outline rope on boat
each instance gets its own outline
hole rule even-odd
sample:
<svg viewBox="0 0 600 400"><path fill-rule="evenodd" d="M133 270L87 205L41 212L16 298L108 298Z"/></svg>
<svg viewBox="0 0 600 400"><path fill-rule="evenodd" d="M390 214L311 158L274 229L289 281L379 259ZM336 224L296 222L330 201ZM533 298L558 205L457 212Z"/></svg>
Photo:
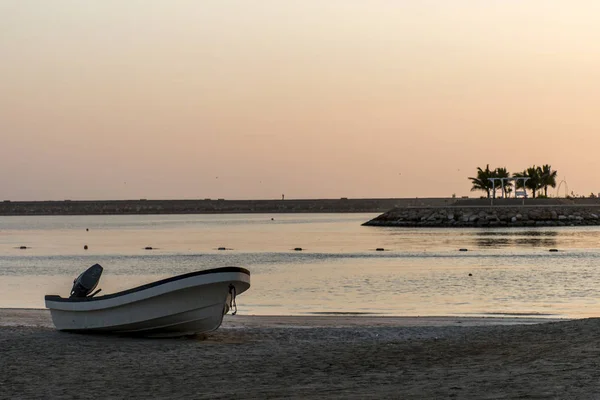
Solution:
<svg viewBox="0 0 600 400"><path fill-rule="evenodd" d="M232 315L236 315L237 311L236 296L236 289L234 285L230 284L229 287L230 298L230 302L229 306L230 310L235 310L230 314Z"/></svg>

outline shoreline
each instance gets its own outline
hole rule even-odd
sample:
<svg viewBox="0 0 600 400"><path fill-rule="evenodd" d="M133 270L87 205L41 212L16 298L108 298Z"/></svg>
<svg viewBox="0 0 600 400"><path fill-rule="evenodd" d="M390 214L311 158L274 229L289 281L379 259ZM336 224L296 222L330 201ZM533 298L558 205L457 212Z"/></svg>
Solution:
<svg viewBox="0 0 600 400"><path fill-rule="evenodd" d="M336 327L340 328L363 327L428 327L469 326L520 325L538 324L542 323L572 321L572 318L558 318L547 316L491 316L487 317L475 316L410 316L358 315L341 314L333 315L247 315L239 314L234 316L225 315L221 329L260 328L317 328ZM0 308L0 327L10 327L53 328L49 309L11 308Z"/></svg>
<svg viewBox="0 0 600 400"><path fill-rule="evenodd" d="M427 398L494 399L530 398L595 398L600 392L597 367L600 344L600 318L556 321L538 317L531 323L507 324L504 318L318 316L298 317L272 316L227 316L221 328L211 333L190 338L168 339L150 339L121 336L62 333L38 323L49 320L48 310L0 309L0 328L0 397L71 399L92 396L106 398L146 398L223 399L237 397L254 399L273 398L337 398L341 399L388 398L419 399ZM33 326L6 326L8 314L17 319L27 317Z"/></svg>

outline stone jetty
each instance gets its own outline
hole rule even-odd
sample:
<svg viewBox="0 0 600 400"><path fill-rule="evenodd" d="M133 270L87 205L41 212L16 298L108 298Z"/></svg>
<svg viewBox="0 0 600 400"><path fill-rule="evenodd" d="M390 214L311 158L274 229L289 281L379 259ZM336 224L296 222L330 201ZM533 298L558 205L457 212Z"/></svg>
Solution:
<svg viewBox="0 0 600 400"><path fill-rule="evenodd" d="M204 199L192 200L154 200L150 199L128 200L108 200L86 201L67 200L59 201L0 201L0 215L96 215L141 214L215 214L238 213L352 213L369 212L376 213L383 212L395 207L423 205L435 205L439 206L452 203L454 200L446 198L426 198L422 199L408 198L340 198L336 199L312 199L254 200Z"/></svg>
<svg viewBox="0 0 600 400"><path fill-rule="evenodd" d="M491 201L486 199L485 201L476 200L466 201L458 201L449 206L417 207L411 206L395 208L363 224L367 226L402 227L520 227L571 226L579 226L600 225L600 203L596 200L584 201L585 199L572 201L557 199L522 200L512 199L506 199Z"/></svg>

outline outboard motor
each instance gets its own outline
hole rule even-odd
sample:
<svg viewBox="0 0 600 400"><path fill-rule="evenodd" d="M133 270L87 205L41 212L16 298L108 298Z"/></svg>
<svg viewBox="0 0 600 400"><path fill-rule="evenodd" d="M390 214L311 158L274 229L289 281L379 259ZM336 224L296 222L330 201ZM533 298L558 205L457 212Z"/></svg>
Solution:
<svg viewBox="0 0 600 400"><path fill-rule="evenodd" d="M79 298L92 297L96 294L102 290L99 289L90 295L90 294L97 286L104 268L98 264L94 264L76 278L70 294L70 298Z"/></svg>

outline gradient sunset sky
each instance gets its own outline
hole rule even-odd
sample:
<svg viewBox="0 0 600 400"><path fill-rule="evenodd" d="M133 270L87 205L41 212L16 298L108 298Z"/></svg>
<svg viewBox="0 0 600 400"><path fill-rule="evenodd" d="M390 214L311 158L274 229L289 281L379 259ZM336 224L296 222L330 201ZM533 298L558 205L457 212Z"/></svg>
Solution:
<svg viewBox="0 0 600 400"><path fill-rule="evenodd" d="M550 164L579 196L600 192L600 1L505 0L361 0L259 0L255 1L193 0L0 0L0 200L229 198L234 199L315 198L480 196L481 192L469 192L477 166L506 167L514 173L532 165Z"/></svg>

